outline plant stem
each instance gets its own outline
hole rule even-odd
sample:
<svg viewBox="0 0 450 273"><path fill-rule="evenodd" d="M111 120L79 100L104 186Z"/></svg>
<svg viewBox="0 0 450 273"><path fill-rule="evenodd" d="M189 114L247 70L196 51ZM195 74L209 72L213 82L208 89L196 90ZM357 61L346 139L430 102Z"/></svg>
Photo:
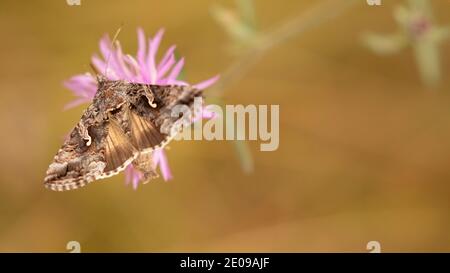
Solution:
<svg viewBox="0 0 450 273"><path fill-rule="evenodd" d="M225 89L231 86L240 80L252 66L256 64L269 50L293 37L313 28L342 14L355 4L357 0L327 0L318 4L304 13L286 21L279 26L268 32L259 34L257 41L244 52L222 75L221 79L214 88L209 91L209 95L218 97L222 95Z"/></svg>

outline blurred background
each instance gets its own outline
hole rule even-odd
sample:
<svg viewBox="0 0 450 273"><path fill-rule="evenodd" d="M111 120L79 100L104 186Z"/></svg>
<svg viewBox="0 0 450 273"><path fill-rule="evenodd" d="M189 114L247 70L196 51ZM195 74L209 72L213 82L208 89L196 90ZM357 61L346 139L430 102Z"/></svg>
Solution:
<svg viewBox="0 0 450 273"><path fill-rule="evenodd" d="M397 5L409 5L408 1L382 1L382 6L369 6L365 0L345 1L256 0L252 5L243 1L105 1L81 0L81 6L70 6L64 1L17 1L1 0L0 5L0 23L3 27L0 48L0 121L1 127L0 166L0 252L67 252L66 245L69 241L79 241L83 252L249 252L366 252L367 241L379 241L383 252L450 251L450 78L450 40L426 44L432 55L439 51L440 66L423 63L416 49L426 42L418 39L387 57L375 53L386 44L380 37L364 40L366 33L393 35L402 31L394 15ZM158 179L134 189L125 185L123 174L94 183L80 190L65 192L55 192L44 189L43 179L48 166L66 134L79 119L86 104L63 112L63 106L74 98L73 94L62 86L62 82L73 75L89 71L90 56L98 51L98 41L105 32L112 36L121 25L120 41L125 52L135 54L137 45L136 28L141 25L150 36L163 26L166 30L160 53L173 44L177 45L177 53L186 58L184 76L187 81L195 83L219 73L225 75L212 96L219 94L222 101L233 104L280 104L280 146L276 152L260 152L257 140L247 143L252 158L244 169L232 143L224 141L184 141L170 144L168 155L174 178L168 182ZM253 10L256 25L243 37L233 34L234 15ZM450 25L450 3L446 0L432 0L434 23L443 27ZM234 64L247 63L246 58L252 59L248 66L233 71ZM422 74L431 70L434 78L430 81Z"/></svg>

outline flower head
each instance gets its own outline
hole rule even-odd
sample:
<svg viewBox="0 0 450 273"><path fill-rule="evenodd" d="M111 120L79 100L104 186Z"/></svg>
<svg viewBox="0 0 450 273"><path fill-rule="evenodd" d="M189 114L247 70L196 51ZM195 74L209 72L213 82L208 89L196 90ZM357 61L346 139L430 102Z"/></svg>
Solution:
<svg viewBox="0 0 450 273"><path fill-rule="evenodd" d="M392 54L410 46L413 50L418 69L423 82L428 86L432 87L438 84L442 76L440 58L440 46L442 42L450 38L450 28L447 26L441 26L436 24L432 13L431 1L415 0L410 0L408 6L398 6L394 11L394 17L399 26L399 31L388 34L381 34L369 33L364 37L364 41L371 50L379 54Z"/></svg>
<svg viewBox="0 0 450 273"><path fill-rule="evenodd" d="M94 54L91 60L93 66L98 73L111 80L124 80L137 83L167 85L165 84L188 85L188 83L179 79L178 78L184 66L184 58L176 60L174 52L176 47L172 46L167 50L159 62L155 59L164 31L162 29L157 32L154 37L146 38L143 30L139 28L137 32L138 36L138 49L135 57L128 54L124 54L119 41L112 42L107 34L100 41L99 46L101 55ZM88 103L92 101L97 90L97 82L95 76L88 73L73 76L63 84L74 93L77 98L65 106L66 109L71 108L84 103ZM172 178L172 176L164 149L159 149L154 151L153 156L153 160L156 166L159 166L163 177L166 181ZM126 183L131 183L135 189L144 176L130 164L125 171ZM204 89L212 85L218 80L218 75L209 79L192 86L198 89ZM204 116L208 117L212 115L204 111Z"/></svg>

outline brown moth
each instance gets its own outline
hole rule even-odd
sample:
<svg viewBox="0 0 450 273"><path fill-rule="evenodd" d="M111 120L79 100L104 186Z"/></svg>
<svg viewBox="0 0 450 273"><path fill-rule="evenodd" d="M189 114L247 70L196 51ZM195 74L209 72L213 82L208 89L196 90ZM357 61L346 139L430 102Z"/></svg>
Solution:
<svg viewBox="0 0 450 273"><path fill-rule="evenodd" d="M130 164L143 173L145 179L150 179L158 176L152 161L152 151L167 144L176 133L180 130L187 120L193 118L186 114L173 115L172 110L177 104L188 108L194 114L194 99L202 96L202 92L189 86L159 85L152 85L108 80L101 76L97 76L98 88L93 101L84 112L80 120L57 153L47 171L44 184L46 188L57 191L77 189L93 181L109 177L117 174L123 170Z"/></svg>

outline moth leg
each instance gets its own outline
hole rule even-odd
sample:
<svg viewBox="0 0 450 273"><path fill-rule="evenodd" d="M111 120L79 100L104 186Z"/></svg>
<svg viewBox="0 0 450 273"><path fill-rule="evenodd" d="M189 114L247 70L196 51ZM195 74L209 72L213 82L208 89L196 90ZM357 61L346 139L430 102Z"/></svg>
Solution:
<svg viewBox="0 0 450 273"><path fill-rule="evenodd" d="M86 141L86 145L89 146L91 145L92 141L92 139L88 132L88 128L81 120L78 124L78 131L83 140Z"/></svg>
<svg viewBox="0 0 450 273"><path fill-rule="evenodd" d="M152 179L159 177L158 173L156 171L156 165L153 160L153 153L141 153L132 163L134 168L141 172L144 176L143 178L144 184L149 182Z"/></svg>
<svg viewBox="0 0 450 273"><path fill-rule="evenodd" d="M147 97L149 105L153 108L156 108L157 106L157 105L154 101L155 97L153 93L150 88L146 85L143 86L145 96Z"/></svg>

